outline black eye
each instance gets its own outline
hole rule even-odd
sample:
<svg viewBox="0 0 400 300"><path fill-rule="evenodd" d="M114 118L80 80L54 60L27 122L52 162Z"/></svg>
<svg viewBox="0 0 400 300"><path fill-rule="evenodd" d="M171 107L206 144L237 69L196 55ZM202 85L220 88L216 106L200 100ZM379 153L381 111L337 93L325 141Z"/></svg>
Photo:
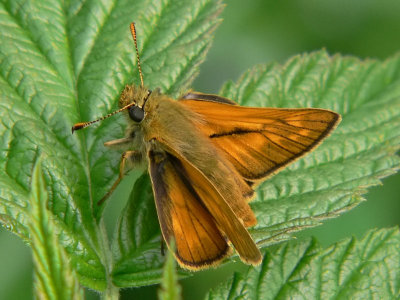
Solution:
<svg viewBox="0 0 400 300"><path fill-rule="evenodd" d="M133 106L128 109L128 110L130 118L134 121L139 123L143 120L144 116L144 110L141 108L137 106Z"/></svg>

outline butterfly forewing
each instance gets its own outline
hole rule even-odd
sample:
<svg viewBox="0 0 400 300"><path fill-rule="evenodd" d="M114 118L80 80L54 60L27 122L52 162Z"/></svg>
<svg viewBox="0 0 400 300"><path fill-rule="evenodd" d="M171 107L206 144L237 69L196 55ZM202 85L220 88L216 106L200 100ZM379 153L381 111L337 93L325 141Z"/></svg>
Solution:
<svg viewBox="0 0 400 300"><path fill-rule="evenodd" d="M177 240L176 244L179 244L179 234L182 229L189 232L184 238L193 239L190 235L199 236L188 248L190 253L197 251L191 248L200 246L204 249L203 253L207 253L207 246L211 246L214 236L220 236L211 231L204 229L202 238L196 233L197 229L207 217L211 217L217 227L227 238L232 243L242 260L249 264L258 265L261 261L261 254L247 230L228 204L222 197L214 186L203 174L184 158L179 156L173 149L168 149L168 153L166 153L167 161L164 160L164 165L157 164L155 159L150 156L150 172L153 183L156 203L164 202L158 197L168 199L174 208L180 205L185 212L175 217L185 217L191 220L196 219L198 214L197 210L192 210L188 212L188 201L193 202L197 202L196 206L205 210L204 216L203 220L199 220L190 230L182 226L178 226L178 230L171 226L163 228L161 224L166 241L171 234ZM206 262L198 261L199 266L213 264L214 261L218 261L227 254L221 249L220 255L212 259L208 258ZM164 191L157 191L158 187L154 184L162 184L168 188L166 197ZM163 223L163 218L169 218L159 214L160 223ZM164 177L158 179L159 173L165 173ZM157 204L157 210L164 215L165 211L160 211L158 207L162 205ZM208 244L204 242L205 236L210 241ZM190 222L186 222L186 226L190 227ZM179 199L181 198L190 199L185 201ZM206 225L211 228L211 224ZM180 254L177 254L178 260ZM183 201L186 205L182 205ZM164 233L165 229L168 233ZM167 148L168 146L162 145Z"/></svg>
<svg viewBox="0 0 400 300"><path fill-rule="evenodd" d="M278 170L313 149L336 125L340 119L339 115L329 110L317 109L288 109L266 108L249 108L206 101L184 100L180 102L197 113L206 116L203 122L199 122L198 128L211 139L214 145L221 149L229 160L244 178L250 181L258 181Z"/></svg>

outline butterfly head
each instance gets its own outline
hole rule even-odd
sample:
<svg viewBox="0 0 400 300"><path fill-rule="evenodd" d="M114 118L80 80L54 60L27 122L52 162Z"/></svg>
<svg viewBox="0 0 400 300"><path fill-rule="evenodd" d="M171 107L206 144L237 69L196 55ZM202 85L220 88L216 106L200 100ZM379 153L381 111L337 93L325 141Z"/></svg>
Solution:
<svg viewBox="0 0 400 300"><path fill-rule="evenodd" d="M144 118L145 114L145 105L147 101L150 97L152 91L144 87L140 86L130 85L126 85L120 96L119 101L119 108L129 107L127 109L130 119L139 124Z"/></svg>

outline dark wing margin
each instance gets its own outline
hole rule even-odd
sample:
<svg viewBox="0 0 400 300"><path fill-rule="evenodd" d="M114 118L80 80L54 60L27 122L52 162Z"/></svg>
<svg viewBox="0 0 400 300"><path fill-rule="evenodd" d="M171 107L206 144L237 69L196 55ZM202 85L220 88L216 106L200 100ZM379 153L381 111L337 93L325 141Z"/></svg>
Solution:
<svg viewBox="0 0 400 300"><path fill-rule="evenodd" d="M201 93L197 92L188 92L188 93L182 96L179 100L186 100L205 101L214 102L227 104L236 105L237 105L237 103L227 98L218 95Z"/></svg>
<svg viewBox="0 0 400 300"><path fill-rule="evenodd" d="M215 265L229 254L231 250L225 238L218 228L213 218L203 205L198 195L188 180L182 173L182 167L179 161L171 155L165 152L153 151L149 151L150 173L158 216L163 236L169 248L172 238L175 242L175 256L180 265L184 268L192 270L197 270L211 265Z"/></svg>
<svg viewBox="0 0 400 300"><path fill-rule="evenodd" d="M273 120L261 128L256 130L236 129L228 131L215 133L210 136L214 144L224 151L225 154L234 165L241 175L248 180L253 181L260 180L272 174L311 151L322 142L323 139L329 135L332 130L337 124L340 118L338 114L326 110L312 109L301 111L293 111L289 114Z"/></svg>

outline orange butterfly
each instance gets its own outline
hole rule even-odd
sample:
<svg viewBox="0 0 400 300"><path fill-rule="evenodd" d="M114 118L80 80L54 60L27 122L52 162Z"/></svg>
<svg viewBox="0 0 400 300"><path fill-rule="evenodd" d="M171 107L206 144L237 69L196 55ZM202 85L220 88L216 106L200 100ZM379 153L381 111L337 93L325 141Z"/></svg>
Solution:
<svg viewBox="0 0 400 300"><path fill-rule="evenodd" d="M104 143L107 146L125 150L122 156L119 177L105 197L99 203L103 202L114 190L127 170L143 162L147 162L152 183L157 212L163 237L169 247L171 240L175 241L175 256L181 266L190 270L202 269L217 264L231 253L230 241L244 263L258 265L262 259L261 253L246 228L255 225L257 221L248 203L254 196L254 188L259 182L315 148L336 126L340 120L340 115L329 110L308 108L302 109L260 108L241 107L231 100L216 95L188 92L176 101L156 90L152 91L144 87L139 57L134 23L131 23L131 31L135 45L141 86L127 85L121 95L119 101L120 109L95 121L78 123L73 126L72 131L81 129L122 111L127 112L129 122L126 137Z"/></svg>

